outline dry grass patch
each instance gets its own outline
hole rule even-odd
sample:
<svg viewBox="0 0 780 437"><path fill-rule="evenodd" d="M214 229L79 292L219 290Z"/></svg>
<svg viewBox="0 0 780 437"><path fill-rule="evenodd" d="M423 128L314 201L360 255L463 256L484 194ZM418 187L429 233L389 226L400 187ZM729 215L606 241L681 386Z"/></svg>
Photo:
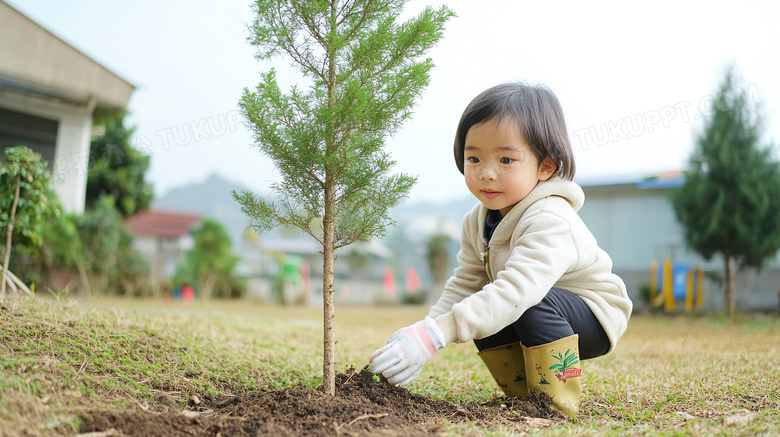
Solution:
<svg viewBox="0 0 780 437"><path fill-rule="evenodd" d="M252 395L259 391L302 384L320 385L322 328L320 309L268 307L249 302L218 302L210 305L121 300L59 303L38 299L6 302L0 311L0 435L76 435L79 410L115 408L143 411L179 411L193 406L193 398L213 400ZM535 432L544 435L780 435L780 320L775 317L747 317L734 321L711 317L669 317L642 315L633 317L617 351L609 355L583 363L584 397L578 419ZM462 403L494 400L500 393L470 343L444 348L409 388L416 394ZM349 365L359 369L393 331L421 319L427 311L419 307L354 308L337 308L337 361L341 372ZM523 430L509 428L488 430L476 425L447 425L450 434L507 435Z"/></svg>
<svg viewBox="0 0 780 437"><path fill-rule="evenodd" d="M723 432L729 435L774 435L780 430L778 409L780 405L780 325L779 319L760 317L731 321L714 318L666 317L644 317L632 318L629 330L613 355L585 363L586 379L583 413L596 425L637 432L654 432L662 430L683 434L704 435Z"/></svg>

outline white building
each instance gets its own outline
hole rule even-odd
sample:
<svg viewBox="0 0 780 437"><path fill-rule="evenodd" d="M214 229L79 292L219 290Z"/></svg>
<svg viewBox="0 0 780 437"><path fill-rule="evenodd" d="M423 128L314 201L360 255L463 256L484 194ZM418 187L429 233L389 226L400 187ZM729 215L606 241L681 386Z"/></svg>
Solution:
<svg viewBox="0 0 780 437"><path fill-rule="evenodd" d="M684 179L681 172L671 173L655 177L615 177L598 180L579 181L585 193L585 203L579 213L597 240L599 244L612 258L615 272L623 278L637 310L643 306L638 290L641 284L650 282L650 266L653 259L662 262L667 259L700 267L707 275L704 284L704 310L718 310L724 308L722 275L724 268L722 256L716 255L710 260L706 260L686 247L684 230L677 221L669 195L669 189L682 185ZM776 309L778 304L777 290L780 285L780 257L776 255L767 262L763 270L747 268L739 272L736 279L736 307L741 310L759 310Z"/></svg>
<svg viewBox="0 0 780 437"><path fill-rule="evenodd" d="M66 212L82 213L84 209L93 113L96 107L125 108L135 87L0 0L0 148L0 154L5 148L21 145L29 147L42 155L53 174L54 187Z"/></svg>
<svg viewBox="0 0 780 437"><path fill-rule="evenodd" d="M144 211L129 217L126 223L127 228L134 236L133 247L144 255L149 261L149 280L153 287L158 287L161 283L172 279L176 271L176 267L182 260L185 251L191 249L194 243L190 234L192 230L201 221L200 217L194 215L177 213L154 211Z"/></svg>

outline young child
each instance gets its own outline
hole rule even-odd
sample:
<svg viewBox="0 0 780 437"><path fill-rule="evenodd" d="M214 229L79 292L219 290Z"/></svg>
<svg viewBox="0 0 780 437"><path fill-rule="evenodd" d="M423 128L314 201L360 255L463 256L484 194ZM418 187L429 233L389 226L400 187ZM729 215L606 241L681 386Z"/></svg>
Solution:
<svg viewBox="0 0 780 437"><path fill-rule="evenodd" d="M573 181L575 167L562 110L556 97L548 88L512 83L492 87L476 97L465 110L458 125L454 145L455 161L471 193L480 201L464 218L458 263L441 296L424 320L395 332L384 346L373 353L368 371L384 376L392 385L405 385L413 381L437 350L449 344L474 341L487 368L506 395L524 397L531 391L544 392L552 397L553 407L572 417L577 414L581 393L581 361L610 353L625 330L633 307L623 281L612 272L612 263L576 212L584 202L583 190Z"/></svg>

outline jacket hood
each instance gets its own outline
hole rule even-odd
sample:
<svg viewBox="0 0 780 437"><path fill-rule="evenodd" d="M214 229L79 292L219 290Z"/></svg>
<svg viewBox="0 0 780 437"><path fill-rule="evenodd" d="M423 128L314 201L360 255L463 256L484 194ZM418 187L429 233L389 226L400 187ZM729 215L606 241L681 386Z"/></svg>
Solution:
<svg viewBox="0 0 780 437"><path fill-rule="evenodd" d="M537 186L521 203L531 199L529 205L539 199L548 196L558 196L564 198L572 207L576 212L580 209L584 203L585 197L582 188L574 182L562 179L556 176L540 183Z"/></svg>
<svg viewBox="0 0 780 437"><path fill-rule="evenodd" d="M539 182L535 188L521 201L512 208L505 219L511 216L516 217L522 216L529 206L541 199L551 196L556 196L565 199L576 212L580 209L584 203L584 193L580 186L572 181L564 180L557 176L544 181Z"/></svg>
<svg viewBox="0 0 780 437"><path fill-rule="evenodd" d="M536 202L547 197L554 196L560 197L564 199L570 204L574 211L578 211L582 206L584 202L584 193L580 186L574 182L562 179L556 176L544 181L539 182L535 188L521 201L514 206L501 221L493 234L501 241L509 236L501 237L499 229L507 227L514 229L514 227L529 207ZM479 229L483 229L487 210L483 204L477 203L473 212L477 212L477 221Z"/></svg>

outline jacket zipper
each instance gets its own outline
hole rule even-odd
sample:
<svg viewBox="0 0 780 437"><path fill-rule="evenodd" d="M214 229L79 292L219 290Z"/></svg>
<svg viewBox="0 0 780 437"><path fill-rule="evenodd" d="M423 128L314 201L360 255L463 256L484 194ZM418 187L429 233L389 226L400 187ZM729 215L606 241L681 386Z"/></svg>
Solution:
<svg viewBox="0 0 780 437"><path fill-rule="evenodd" d="M494 279L493 278L492 272L490 267L489 246L490 245L486 244L484 246L485 251L481 255L481 260L482 262L489 280L492 283Z"/></svg>

